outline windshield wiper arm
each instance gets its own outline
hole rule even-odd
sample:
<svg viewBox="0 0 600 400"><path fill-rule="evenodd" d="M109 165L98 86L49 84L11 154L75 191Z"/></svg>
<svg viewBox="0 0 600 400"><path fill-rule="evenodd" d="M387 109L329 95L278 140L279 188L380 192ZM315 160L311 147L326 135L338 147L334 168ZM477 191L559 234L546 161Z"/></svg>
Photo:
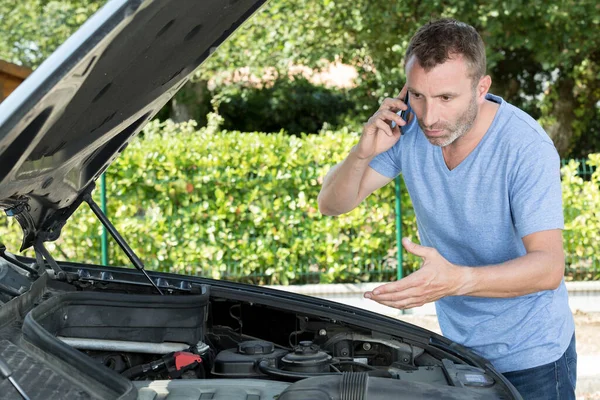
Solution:
<svg viewBox="0 0 600 400"><path fill-rule="evenodd" d="M147 273L142 262L106 216L92 198L91 194L88 192L84 194L83 199L90 207L92 211L105 227L121 248L129 259L138 270L143 273L158 292L162 295L165 295L161 290Z"/></svg>
<svg viewBox="0 0 600 400"><path fill-rule="evenodd" d="M8 380L14 387L19 393L24 400L30 400L30 399L20 386L11 375L12 375L12 372L9 367L6 363L1 357L0 360L0 374L4 379L8 379Z"/></svg>

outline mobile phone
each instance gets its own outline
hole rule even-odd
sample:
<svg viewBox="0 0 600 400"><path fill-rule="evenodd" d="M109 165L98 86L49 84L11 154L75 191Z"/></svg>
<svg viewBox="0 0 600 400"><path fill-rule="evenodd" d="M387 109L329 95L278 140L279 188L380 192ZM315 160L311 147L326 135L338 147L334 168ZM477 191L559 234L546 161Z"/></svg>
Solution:
<svg viewBox="0 0 600 400"><path fill-rule="evenodd" d="M401 118L407 122L409 122L407 120L409 113L408 109L406 110L402 110L397 112L397 113ZM409 95L407 90L407 92L403 100L404 103L408 105ZM397 125L395 121L391 121L390 125L393 130ZM401 135L403 134L402 129L400 129Z"/></svg>

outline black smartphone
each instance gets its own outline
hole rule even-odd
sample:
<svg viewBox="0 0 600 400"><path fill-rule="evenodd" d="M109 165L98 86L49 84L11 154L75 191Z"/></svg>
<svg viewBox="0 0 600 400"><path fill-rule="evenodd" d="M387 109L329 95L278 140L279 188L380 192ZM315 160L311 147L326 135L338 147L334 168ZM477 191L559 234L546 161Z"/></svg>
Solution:
<svg viewBox="0 0 600 400"><path fill-rule="evenodd" d="M401 118L407 122L408 122L409 111L408 110L402 110L396 113L401 117ZM408 105L409 96L408 91L407 92L403 100L404 103ZM390 125L393 130L396 126L396 125L395 121L392 121ZM403 134L401 127L400 129L401 135Z"/></svg>

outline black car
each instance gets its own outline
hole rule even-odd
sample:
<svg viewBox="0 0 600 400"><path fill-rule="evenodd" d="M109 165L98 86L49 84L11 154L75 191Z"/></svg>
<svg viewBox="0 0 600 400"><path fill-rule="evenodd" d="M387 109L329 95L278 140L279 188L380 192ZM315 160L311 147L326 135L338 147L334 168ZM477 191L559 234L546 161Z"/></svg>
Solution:
<svg viewBox="0 0 600 400"><path fill-rule="evenodd" d="M22 249L0 248L0 368L0 396L4 399L226 399L230 400L355 399L521 399L517 391L485 359L439 335L410 324L342 304L255 286L174 274L148 272L126 242L126 233L119 234L91 197L97 179L142 128L181 87L196 68L251 15L261 6L264 0L113 0L98 12L0 105L0 205L9 217L16 218L23 230ZM121 268L57 261L44 244L58 239L65 224L77 208L90 206L129 258L136 269ZM24 258L13 253L33 247L36 258Z"/></svg>

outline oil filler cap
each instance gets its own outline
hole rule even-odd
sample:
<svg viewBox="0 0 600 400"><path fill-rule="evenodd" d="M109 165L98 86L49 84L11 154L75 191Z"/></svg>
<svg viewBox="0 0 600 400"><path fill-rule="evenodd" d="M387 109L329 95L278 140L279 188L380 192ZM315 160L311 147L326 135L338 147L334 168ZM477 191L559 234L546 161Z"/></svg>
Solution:
<svg viewBox="0 0 600 400"><path fill-rule="evenodd" d="M274 349L274 344L270 342L264 341L255 340L253 341L247 341L243 342L238 345L238 353L243 354L250 355L269 354L273 353Z"/></svg>

